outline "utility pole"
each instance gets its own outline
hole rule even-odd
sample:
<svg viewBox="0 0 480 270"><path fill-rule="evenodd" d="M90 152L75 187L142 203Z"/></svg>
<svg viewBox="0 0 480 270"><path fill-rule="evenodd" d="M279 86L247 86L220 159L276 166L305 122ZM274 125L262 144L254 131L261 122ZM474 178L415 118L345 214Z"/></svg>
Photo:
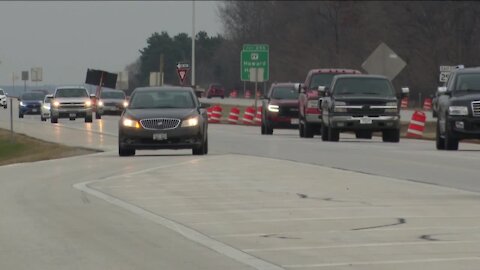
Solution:
<svg viewBox="0 0 480 270"><path fill-rule="evenodd" d="M191 59L192 64L191 68L192 72L191 77L191 81L192 87L196 88L195 85L195 42L196 37L195 30L195 0L192 0L192 51L191 56L192 54L192 61Z"/></svg>
<svg viewBox="0 0 480 270"><path fill-rule="evenodd" d="M159 78L159 85L162 86L163 86L164 82L164 55L162 52L160 55L160 64L159 73L160 71Z"/></svg>

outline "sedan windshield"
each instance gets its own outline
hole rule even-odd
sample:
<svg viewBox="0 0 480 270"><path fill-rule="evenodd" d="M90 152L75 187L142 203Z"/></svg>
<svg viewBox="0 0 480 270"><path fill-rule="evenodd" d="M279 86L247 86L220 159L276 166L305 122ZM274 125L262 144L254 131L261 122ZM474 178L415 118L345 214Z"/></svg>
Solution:
<svg viewBox="0 0 480 270"><path fill-rule="evenodd" d="M296 89L292 87L275 87L271 96L271 98L276 99L298 99L298 91L294 90Z"/></svg>
<svg viewBox="0 0 480 270"><path fill-rule="evenodd" d="M456 83L455 91L480 91L480 73L472 73L470 74L462 74L457 76Z"/></svg>
<svg viewBox="0 0 480 270"><path fill-rule="evenodd" d="M69 88L67 89L58 89L56 92L55 97L59 98L66 97L88 97L88 93L87 93L86 89L78 88L79 89L73 88Z"/></svg>
<svg viewBox="0 0 480 270"><path fill-rule="evenodd" d="M101 98L108 99L125 99L125 95L124 93L119 91L118 92L114 91L116 92L111 91L113 92L108 91L110 92L102 92L101 94Z"/></svg>
<svg viewBox="0 0 480 270"><path fill-rule="evenodd" d="M41 93L35 93L31 92L33 93L26 93L21 96L21 100L25 100L26 101L30 100L35 101L41 101L43 100L45 95Z"/></svg>
<svg viewBox="0 0 480 270"><path fill-rule="evenodd" d="M132 97L130 108L133 109L150 109L173 108L194 108L195 104L192 95L190 91L178 90L153 90L151 91L140 91L134 94Z"/></svg>
<svg viewBox="0 0 480 270"><path fill-rule="evenodd" d="M334 86L333 94L338 95L344 95L377 96L394 96L395 94L393 88L388 80L379 78L342 78L337 80Z"/></svg>

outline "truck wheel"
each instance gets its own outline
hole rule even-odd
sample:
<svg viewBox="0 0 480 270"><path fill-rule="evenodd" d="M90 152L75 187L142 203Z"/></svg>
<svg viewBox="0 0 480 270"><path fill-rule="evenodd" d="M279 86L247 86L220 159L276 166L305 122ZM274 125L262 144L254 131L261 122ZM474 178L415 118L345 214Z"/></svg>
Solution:
<svg viewBox="0 0 480 270"><path fill-rule="evenodd" d="M87 116L89 115L85 116L85 123L92 123L93 122L93 118L92 115Z"/></svg>
<svg viewBox="0 0 480 270"><path fill-rule="evenodd" d="M263 121L261 124L261 134L263 135L267 134L266 133L265 123Z"/></svg>
<svg viewBox="0 0 480 270"><path fill-rule="evenodd" d="M439 150L445 150L445 142L444 138L442 138L440 131L440 125L439 120L437 120L436 131L436 149Z"/></svg>
<svg viewBox="0 0 480 270"><path fill-rule="evenodd" d="M44 122L46 121L46 117L45 119L42 115L41 117L41 121Z"/></svg>
<svg viewBox="0 0 480 270"><path fill-rule="evenodd" d="M363 130L359 131L357 131L355 132L357 140L358 139L372 139L372 132Z"/></svg>
<svg viewBox="0 0 480 270"><path fill-rule="evenodd" d="M58 117L51 116L51 120L50 118L51 122L52 123L58 123Z"/></svg>
<svg viewBox="0 0 480 270"><path fill-rule="evenodd" d="M8 107L6 103L3 107L5 108L3 109L8 109L6 108Z"/></svg>
<svg viewBox="0 0 480 270"><path fill-rule="evenodd" d="M384 130L382 133L382 138L383 142L394 142L396 143L400 141L400 129L394 129L392 130Z"/></svg>
<svg viewBox="0 0 480 270"><path fill-rule="evenodd" d="M328 127L325 126L327 125L322 124L321 129L322 130L321 135L322 141L327 141L329 140L328 135Z"/></svg>
<svg viewBox="0 0 480 270"><path fill-rule="evenodd" d="M336 142L340 141L339 140L339 136L340 134L339 130L331 127L329 127L328 130L328 137L329 141Z"/></svg>
<svg viewBox="0 0 480 270"><path fill-rule="evenodd" d="M95 118L97 119L101 119L102 115L99 113L95 113Z"/></svg>
<svg viewBox="0 0 480 270"><path fill-rule="evenodd" d="M450 125L449 125L447 120L446 119L446 124L444 140L445 143L444 144L445 150L458 150L459 143L459 139L452 136L450 129Z"/></svg>
<svg viewBox="0 0 480 270"><path fill-rule="evenodd" d="M267 123L266 128L265 132L266 130L266 135L272 135L273 133L273 128L269 127Z"/></svg>
<svg viewBox="0 0 480 270"><path fill-rule="evenodd" d="M24 115L20 113L19 114L19 118L24 118Z"/></svg>
<svg viewBox="0 0 480 270"><path fill-rule="evenodd" d="M305 138L313 138L314 134L314 130L312 125L311 125L306 122L305 121L303 126L304 128L304 134Z"/></svg>

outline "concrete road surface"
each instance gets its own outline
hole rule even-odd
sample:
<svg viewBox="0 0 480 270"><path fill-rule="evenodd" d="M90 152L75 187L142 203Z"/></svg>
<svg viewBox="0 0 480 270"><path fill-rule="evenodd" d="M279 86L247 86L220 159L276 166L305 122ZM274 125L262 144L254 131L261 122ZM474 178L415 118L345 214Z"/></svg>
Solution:
<svg viewBox="0 0 480 270"><path fill-rule="evenodd" d="M14 122L15 130L46 140L77 146L102 149L103 153L59 160L20 164L0 167L0 269L366 269L476 269L480 263L480 217L476 204L480 199L478 169L480 150L478 145L461 143L459 152L436 151L432 141L404 140L397 144L383 143L377 138L373 140L357 140L343 134L340 142L322 142L320 138L300 139L296 131L276 129L273 136L262 136L258 127L209 125L210 155L203 157L191 156L190 151L139 151L136 157L119 158L116 152L118 116L107 116L90 124L79 121L60 120L59 124L42 123L38 116L27 116ZM8 112L0 109L0 127L8 127Z"/></svg>

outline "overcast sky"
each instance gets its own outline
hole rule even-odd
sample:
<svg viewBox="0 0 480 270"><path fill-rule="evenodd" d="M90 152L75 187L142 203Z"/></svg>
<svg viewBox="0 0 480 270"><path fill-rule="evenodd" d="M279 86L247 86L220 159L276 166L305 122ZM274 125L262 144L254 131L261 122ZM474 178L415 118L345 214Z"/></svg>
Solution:
<svg viewBox="0 0 480 270"><path fill-rule="evenodd" d="M166 31L172 36L184 31L191 36L192 28L192 1L122 1L118 2L108 1L63 2L55 1L5 2L0 0L0 85L11 85L12 72L19 73L23 70L28 70L32 67L43 67L43 84L76 84L84 82L87 68L103 69L112 72L122 71L126 65L136 60L139 55L138 50L146 46L146 39L154 32ZM217 14L217 1L196 1L196 31L204 30L210 35L221 33L222 29Z"/></svg>

